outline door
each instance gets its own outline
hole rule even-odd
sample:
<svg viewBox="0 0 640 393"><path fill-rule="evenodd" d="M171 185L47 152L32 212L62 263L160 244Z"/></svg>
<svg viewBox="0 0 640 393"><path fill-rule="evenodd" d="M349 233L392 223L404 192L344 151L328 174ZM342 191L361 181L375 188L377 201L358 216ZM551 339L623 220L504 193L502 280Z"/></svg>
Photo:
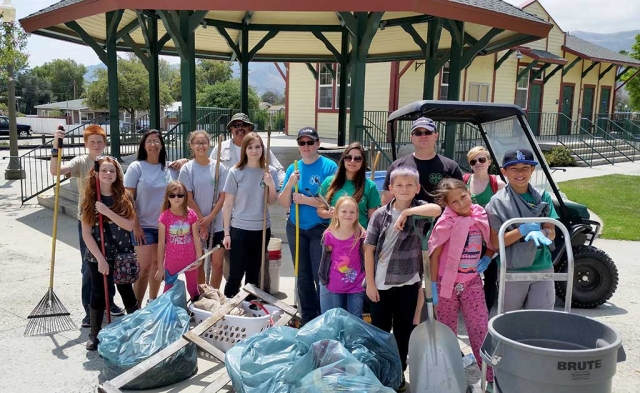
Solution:
<svg viewBox="0 0 640 393"><path fill-rule="evenodd" d="M540 135L540 125L542 106L542 84L536 83L532 83L530 89L529 115L528 118L529 124L533 132L536 136Z"/></svg>
<svg viewBox="0 0 640 393"><path fill-rule="evenodd" d="M584 89L581 118L581 128L586 131L593 132L591 129L593 117L594 98L595 92L595 87L589 86L590 87L585 86Z"/></svg>
<svg viewBox="0 0 640 393"><path fill-rule="evenodd" d="M598 113L598 126L602 128L604 124L607 124L605 119L610 117L609 110L611 90L611 87L602 87L601 92Z"/></svg>
<svg viewBox="0 0 640 393"><path fill-rule="evenodd" d="M561 102L560 113L558 124L558 135L566 135L570 134L571 130L571 124L573 103L574 91L574 85L563 85L562 88Z"/></svg>

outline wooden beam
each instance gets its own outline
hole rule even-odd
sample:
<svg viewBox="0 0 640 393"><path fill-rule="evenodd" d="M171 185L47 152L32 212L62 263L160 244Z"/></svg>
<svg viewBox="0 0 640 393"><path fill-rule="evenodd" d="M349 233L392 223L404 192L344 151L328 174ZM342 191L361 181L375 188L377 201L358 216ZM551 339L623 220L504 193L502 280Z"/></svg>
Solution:
<svg viewBox="0 0 640 393"><path fill-rule="evenodd" d="M145 41L145 45L148 52L150 55L150 49L152 45L149 38L149 30L147 27L146 18L147 18L144 13L144 12L138 10L137 12L136 10L137 18L138 22L142 32L143 37Z"/></svg>
<svg viewBox="0 0 640 393"><path fill-rule="evenodd" d="M478 53L480 53L495 36L503 32L503 29L493 28L488 32L479 40L464 52L462 59L462 69L467 68L471 63ZM467 34L465 34L465 38L470 36Z"/></svg>
<svg viewBox="0 0 640 393"><path fill-rule="evenodd" d="M533 71L530 76L530 82L531 82L537 78L541 75L542 75L545 70L551 66L551 63L546 63L541 67Z"/></svg>
<svg viewBox="0 0 640 393"><path fill-rule="evenodd" d="M425 65L423 85L423 99L434 99L433 94L435 87L435 78L442 67L438 68L438 61L437 56L439 44L441 38L442 26L442 21L439 17L429 22L427 30L427 39L425 55ZM403 75L407 67L405 67L399 74Z"/></svg>
<svg viewBox="0 0 640 393"><path fill-rule="evenodd" d="M171 40L171 37L169 33L165 33L158 41L158 45L159 51L162 51L163 48L166 43Z"/></svg>
<svg viewBox="0 0 640 393"><path fill-rule="evenodd" d="M193 331L189 331L181 336L189 341L193 343L201 349L209 354L213 356L220 361L224 363L225 359L225 353L218 349L198 335L194 335Z"/></svg>
<svg viewBox="0 0 640 393"><path fill-rule="evenodd" d="M600 62L594 61L587 69L583 71L581 75L583 79L584 78L585 78L591 70L595 68L596 66L600 64Z"/></svg>
<svg viewBox="0 0 640 393"><path fill-rule="evenodd" d="M228 45L232 51L235 56L232 56L232 58L237 58L241 57L241 51L238 45L235 44L235 43L227 32L225 28L223 27L216 26L216 28L221 36L226 40Z"/></svg>
<svg viewBox="0 0 640 393"><path fill-rule="evenodd" d="M167 32L170 36L173 41L177 51L181 58L185 59L189 57L188 48L186 43L183 39L181 35L179 27L176 23L177 15L174 11L158 10L158 13L163 22L164 25Z"/></svg>
<svg viewBox="0 0 640 393"><path fill-rule="evenodd" d="M212 382L201 391L199 392L202 393L214 393L218 392L226 386L231 380L228 374L229 373L224 372L226 373L220 375L217 379Z"/></svg>
<svg viewBox="0 0 640 393"><path fill-rule="evenodd" d="M444 66L446 62L450 60L451 56L451 52L450 50L446 52L442 54L442 56L437 59L436 68L437 72Z"/></svg>
<svg viewBox="0 0 640 393"><path fill-rule="evenodd" d="M454 20L446 19L444 21L444 26L446 30L448 30L451 36L452 40L454 40L460 44L460 45L464 45L463 38L463 33L458 27Z"/></svg>
<svg viewBox="0 0 640 393"><path fill-rule="evenodd" d="M401 26L407 24L412 25L422 23L427 23L437 18L430 15L423 15L413 16L407 17L403 17L391 19L387 19L381 22L381 28Z"/></svg>
<svg viewBox="0 0 640 393"><path fill-rule="evenodd" d="M612 64L599 74L598 80L601 80L610 70L616 66L616 64L613 64L612 62Z"/></svg>
<svg viewBox="0 0 640 393"><path fill-rule="evenodd" d="M275 37L278 33L278 31L269 31L251 50L248 54L249 58L249 61L251 61L258 51L264 47L268 41Z"/></svg>
<svg viewBox="0 0 640 393"><path fill-rule="evenodd" d="M315 80L317 81L318 79L318 73L314 67L309 63L305 63L307 67L312 74Z"/></svg>
<svg viewBox="0 0 640 393"><path fill-rule="evenodd" d="M526 66L517 76L516 84L526 75L527 75L534 66L537 65L538 61L536 60L534 60Z"/></svg>
<svg viewBox="0 0 640 393"><path fill-rule="evenodd" d="M378 30L380 21L385 12L370 12L367 18L367 25L365 33L361 41L358 49L360 54L358 55L366 57L368 53L371 43L375 35Z"/></svg>
<svg viewBox="0 0 640 393"><path fill-rule="evenodd" d="M349 31L352 36L357 36L357 21L354 15L350 12L335 12L342 25Z"/></svg>
<svg viewBox="0 0 640 393"><path fill-rule="evenodd" d="M498 70L500 67L508 58L514 51L510 49L496 62L494 66L494 70Z"/></svg>
<svg viewBox="0 0 640 393"><path fill-rule="evenodd" d="M333 54L336 59L336 62L339 62L341 57L340 53L326 37L322 32L317 32L315 31L311 33L326 46L326 48Z"/></svg>
<svg viewBox="0 0 640 393"><path fill-rule="evenodd" d="M111 11L114 12L113 16L110 21L107 22L108 26L107 27L107 31L114 35L117 41L117 29L120 23L124 11L122 10L117 10L115 11Z"/></svg>
<svg viewBox="0 0 640 393"><path fill-rule="evenodd" d="M285 82L286 80L286 76L285 74L280 67L278 62L273 62L274 65L283 79Z"/></svg>
<svg viewBox="0 0 640 393"><path fill-rule="evenodd" d="M576 59L563 69L562 75L565 76L578 62L582 61L582 58L578 57Z"/></svg>
<svg viewBox="0 0 640 393"><path fill-rule="evenodd" d="M243 290L255 296L260 299L281 309L286 313L292 316L296 317L298 313L298 310L269 294L261 290L253 284L246 284L243 288Z"/></svg>
<svg viewBox="0 0 640 393"><path fill-rule="evenodd" d="M140 20L136 18L123 27L123 28L116 33L116 40L122 40L125 35L129 34L139 27L140 27Z"/></svg>
<svg viewBox="0 0 640 393"><path fill-rule="evenodd" d="M615 80L616 82L620 80L627 72L628 71L634 67L630 66L626 66L621 72L617 74Z"/></svg>
<svg viewBox="0 0 640 393"><path fill-rule="evenodd" d="M410 35L415 43L417 44L421 51L426 52L426 43L424 40L411 24L406 24L405 25L401 25L402 29Z"/></svg>
<svg viewBox="0 0 640 393"><path fill-rule="evenodd" d="M321 63L321 65L320 66L326 70L328 72L329 72L332 78L332 80L336 80L336 74L331 64L327 63Z"/></svg>
<svg viewBox="0 0 640 393"><path fill-rule="evenodd" d="M189 28L191 32L195 31L200 25L204 19L204 18L209 11L207 10L200 10L198 11L194 11L194 12L190 17L189 24Z"/></svg>
<svg viewBox="0 0 640 393"><path fill-rule="evenodd" d="M545 76L543 80L543 84L545 84L560 70L565 66L563 65L559 64L561 65L557 65L550 73Z"/></svg>
<svg viewBox="0 0 640 393"><path fill-rule="evenodd" d="M240 23L241 29L237 34L236 37L235 41L235 45L240 46L240 42L242 37L243 31L247 31L246 26L250 25L251 20L254 13L253 11L246 11ZM230 59L231 63L232 62L236 60L240 55L238 52L237 56L234 51ZM244 27L244 29L241 28Z"/></svg>
<svg viewBox="0 0 640 393"><path fill-rule="evenodd" d="M629 81L633 79L639 74L640 74L640 68L638 68L638 70L629 78L621 83L617 88L616 86L615 92L616 92L626 85Z"/></svg>
<svg viewBox="0 0 640 393"><path fill-rule="evenodd" d="M122 38L125 43L132 49L134 53L141 61L149 73L150 69L150 61L146 54L142 49L133 39L129 34L125 34Z"/></svg>
<svg viewBox="0 0 640 393"><path fill-rule="evenodd" d="M102 46L99 45L78 23L74 21L70 21L65 23L65 25L78 34L78 35L86 45L93 49L105 66L107 62L106 53Z"/></svg>

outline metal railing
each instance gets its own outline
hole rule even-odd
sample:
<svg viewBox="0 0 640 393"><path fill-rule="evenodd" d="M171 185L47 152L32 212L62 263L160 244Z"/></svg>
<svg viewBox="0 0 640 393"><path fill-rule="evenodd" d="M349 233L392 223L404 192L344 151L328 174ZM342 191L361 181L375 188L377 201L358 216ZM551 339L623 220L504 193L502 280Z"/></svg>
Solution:
<svg viewBox="0 0 640 393"><path fill-rule="evenodd" d="M616 137L625 141L630 148L634 151L634 155L640 153L640 149L638 149L638 144L640 141L640 125L631 122L626 119L622 119L622 121L618 121L614 120L612 115L606 114L599 114L598 116L597 123L599 127L603 128ZM629 131L625 126L625 122L628 122L628 127L637 132L637 135Z"/></svg>
<svg viewBox="0 0 640 393"><path fill-rule="evenodd" d="M241 111L241 109L209 107L196 107L196 128L207 131L211 136L216 136L220 133L227 132L226 127L233 115ZM268 126L269 120L271 120L271 130L275 132L283 132L285 125L285 108L279 109L250 109L247 114L254 125L255 131L266 131ZM178 120L183 121L182 112L178 110Z"/></svg>
<svg viewBox="0 0 640 393"><path fill-rule="evenodd" d="M604 141L610 146L614 149L614 159L618 154L624 157L633 162L635 153L631 157L624 152L619 146L622 145L629 148L634 149L633 145L632 145L625 140L617 137L613 135L602 127L592 121L591 119L583 118L582 122L588 125L593 130L593 135L597 138L599 138ZM604 122L602 125L606 125Z"/></svg>

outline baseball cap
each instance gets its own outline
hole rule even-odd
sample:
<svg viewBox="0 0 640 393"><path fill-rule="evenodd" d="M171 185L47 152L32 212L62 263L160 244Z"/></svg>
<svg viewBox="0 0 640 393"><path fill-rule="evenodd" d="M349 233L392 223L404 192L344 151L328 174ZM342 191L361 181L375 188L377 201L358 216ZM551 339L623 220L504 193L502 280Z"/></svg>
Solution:
<svg viewBox="0 0 640 393"><path fill-rule="evenodd" d="M423 128L430 131L437 131L436 128L436 124L432 119L424 117L421 117L417 119L412 123L411 132L419 128Z"/></svg>
<svg viewBox="0 0 640 393"><path fill-rule="evenodd" d="M236 121L240 121L249 125L253 128L254 124L250 121L248 115L247 115L243 113L235 113L230 120L227 125L227 129L229 129L232 123Z"/></svg>
<svg viewBox="0 0 640 393"><path fill-rule="evenodd" d="M539 163L535 161L533 153L529 150L525 149L520 149L518 150L511 150L506 152L503 158L502 168L506 168L511 165L520 164L526 164L535 166Z"/></svg>
<svg viewBox="0 0 640 393"><path fill-rule="evenodd" d="M315 140L319 140L319 136L315 128L311 127L304 127L298 131L298 134L296 140L298 140L303 137L307 137L311 138Z"/></svg>

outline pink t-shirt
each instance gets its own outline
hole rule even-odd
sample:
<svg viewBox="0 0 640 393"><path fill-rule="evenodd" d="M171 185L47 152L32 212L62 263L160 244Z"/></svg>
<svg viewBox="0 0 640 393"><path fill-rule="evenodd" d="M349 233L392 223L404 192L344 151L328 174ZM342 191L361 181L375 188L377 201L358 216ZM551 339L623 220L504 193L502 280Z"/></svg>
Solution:
<svg viewBox="0 0 640 393"><path fill-rule="evenodd" d="M470 281L472 279L478 274L477 269L479 260L481 256L483 245L483 240L482 233L475 223L470 228L461 257L458 269L458 273L456 281L462 283ZM445 272L445 264L441 263L438 270L439 276L442 277ZM443 247L443 252L448 252L448 247Z"/></svg>
<svg viewBox="0 0 640 393"><path fill-rule="evenodd" d="M196 252L192 234L192 225L198 220L197 215L194 210L188 208L188 213L186 217L173 214L169 209L161 213L158 221L165 226L165 264L167 264L167 268L177 262L187 264L193 262L196 258Z"/></svg>
<svg viewBox="0 0 640 393"><path fill-rule="evenodd" d="M365 275L360 256L360 249L362 244L362 240L358 241L354 246L354 237L344 240L340 240L333 236L328 230L324 237L324 245L332 247L331 263L327 287L328 290L333 293L356 293L365 291L362 285Z"/></svg>

